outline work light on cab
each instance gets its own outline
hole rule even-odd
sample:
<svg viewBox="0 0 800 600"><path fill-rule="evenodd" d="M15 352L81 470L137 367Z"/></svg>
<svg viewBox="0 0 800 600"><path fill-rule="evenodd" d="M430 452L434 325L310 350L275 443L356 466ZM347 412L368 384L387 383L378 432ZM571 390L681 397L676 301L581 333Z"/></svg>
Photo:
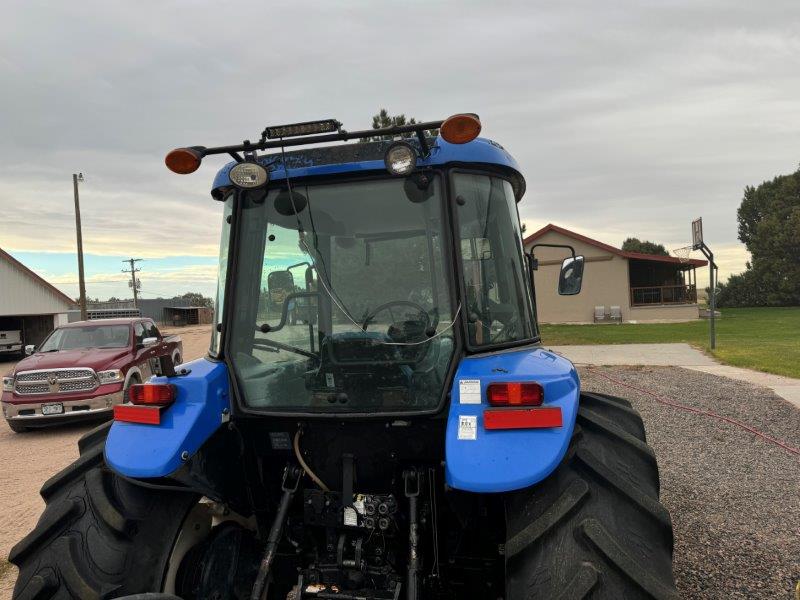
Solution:
<svg viewBox="0 0 800 600"><path fill-rule="evenodd" d="M451 116L443 122L440 130L440 134L443 139L449 143L456 144L463 144L471 141L477 138L481 130L481 122L477 115L470 113L464 113Z"/></svg>
<svg viewBox="0 0 800 600"><path fill-rule="evenodd" d="M175 173L180 174L189 174L197 170L201 163L203 155L202 149L198 148L177 148L168 153L165 159L165 163L168 168Z"/></svg>
<svg viewBox="0 0 800 600"><path fill-rule="evenodd" d="M269 177L267 170L259 164L254 162L243 162L237 164L230 170L229 177L231 182L236 186L242 189L252 189L261 187L267 184Z"/></svg>
<svg viewBox="0 0 800 600"><path fill-rule="evenodd" d="M406 142L398 141L389 146L386 152L384 160L387 169L392 175L401 176L407 175L415 169L417 160L417 154L414 148Z"/></svg>

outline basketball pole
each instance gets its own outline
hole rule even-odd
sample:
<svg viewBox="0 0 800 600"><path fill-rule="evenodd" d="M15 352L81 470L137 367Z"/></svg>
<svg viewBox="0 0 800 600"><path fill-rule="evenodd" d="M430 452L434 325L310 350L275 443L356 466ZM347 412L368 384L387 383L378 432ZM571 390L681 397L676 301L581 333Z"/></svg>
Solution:
<svg viewBox="0 0 800 600"><path fill-rule="evenodd" d="M710 282L710 300L709 304L710 308L710 347L712 350L716 348L715 331L715 306L716 278L717 266L714 261L714 255L702 240L698 249L702 252L709 262Z"/></svg>

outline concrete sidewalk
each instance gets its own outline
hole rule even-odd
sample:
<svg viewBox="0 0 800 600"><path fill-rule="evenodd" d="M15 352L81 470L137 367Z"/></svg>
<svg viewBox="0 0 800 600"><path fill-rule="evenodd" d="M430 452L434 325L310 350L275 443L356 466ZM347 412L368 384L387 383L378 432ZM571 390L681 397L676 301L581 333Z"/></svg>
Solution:
<svg viewBox="0 0 800 600"><path fill-rule="evenodd" d="M550 346L548 349L567 358L577 365L595 365L599 366L622 365L676 366L747 382L770 389L778 395L800 409L800 380L721 364L688 344L680 343L668 344L635 344Z"/></svg>

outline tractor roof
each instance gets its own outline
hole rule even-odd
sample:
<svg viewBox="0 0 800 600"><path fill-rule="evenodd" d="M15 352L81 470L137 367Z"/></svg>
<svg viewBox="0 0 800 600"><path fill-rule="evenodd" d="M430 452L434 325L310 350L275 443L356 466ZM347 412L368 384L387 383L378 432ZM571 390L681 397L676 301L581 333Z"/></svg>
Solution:
<svg viewBox="0 0 800 600"><path fill-rule="evenodd" d="M287 151L285 155L290 178L321 177L345 174L387 173L384 158L387 147L395 140L373 142L341 144L325 147L305 148L301 150ZM509 176L518 202L525 191L525 182L515 159L498 143L481 137L464 144L451 144L438 137L429 141L431 148L430 155L425 158L418 158L417 168L451 165L494 170ZM281 152L260 155L258 161L269 169L271 181L280 181L286 178ZM219 198L221 189L231 186L229 172L238 162L232 161L217 172L212 188L212 196ZM403 140L419 149L419 143L414 137Z"/></svg>

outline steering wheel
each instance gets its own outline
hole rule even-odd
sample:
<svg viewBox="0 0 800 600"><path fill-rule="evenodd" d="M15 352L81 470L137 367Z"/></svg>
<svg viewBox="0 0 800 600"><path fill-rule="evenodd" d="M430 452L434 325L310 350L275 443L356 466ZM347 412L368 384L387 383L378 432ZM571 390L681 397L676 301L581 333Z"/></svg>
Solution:
<svg viewBox="0 0 800 600"><path fill-rule="evenodd" d="M510 337L514 337L516 333L517 327L520 323L520 320L517 314L512 314L506 323L504 323L502 328L495 335L490 338L492 343L506 341Z"/></svg>
<svg viewBox="0 0 800 600"><path fill-rule="evenodd" d="M396 300L394 301L390 301L380 305L365 316L362 324L362 328L365 332L369 324L376 315L385 310L389 310L394 306L404 306L413 308L425 317L424 319L425 331L431 326L431 321L429 313L419 304L415 302L407 300Z"/></svg>

